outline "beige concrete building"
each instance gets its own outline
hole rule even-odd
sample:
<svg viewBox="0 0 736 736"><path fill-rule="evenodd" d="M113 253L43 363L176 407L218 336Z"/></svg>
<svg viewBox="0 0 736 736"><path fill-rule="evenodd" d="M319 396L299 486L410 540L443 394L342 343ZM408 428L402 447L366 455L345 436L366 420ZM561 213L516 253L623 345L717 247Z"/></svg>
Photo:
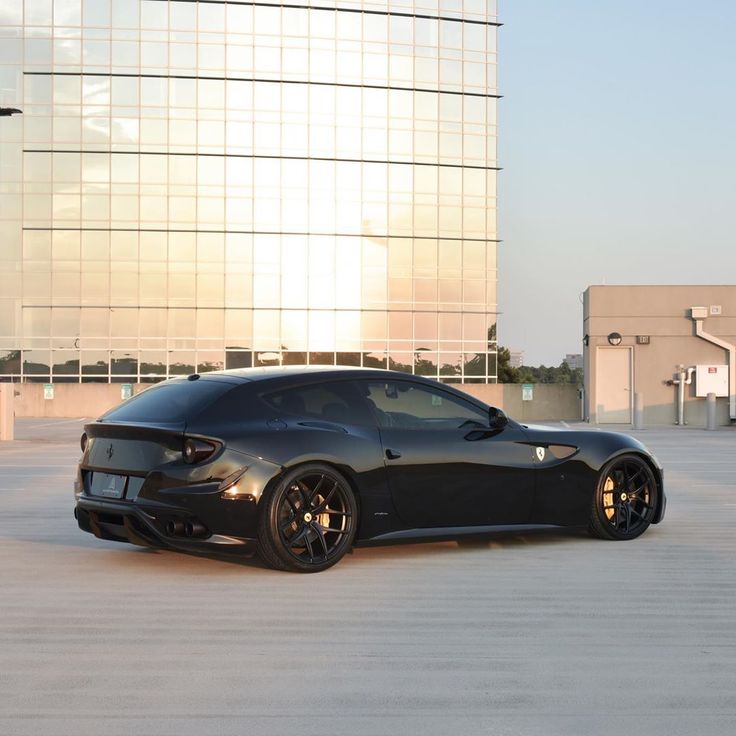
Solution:
<svg viewBox="0 0 736 736"><path fill-rule="evenodd" d="M706 421L706 395L711 392L716 394L717 424L726 425L736 421L736 285L621 286L590 286L584 294L585 415L591 423L632 423L635 394L642 394L645 424L675 424L683 422L691 426L704 426Z"/></svg>

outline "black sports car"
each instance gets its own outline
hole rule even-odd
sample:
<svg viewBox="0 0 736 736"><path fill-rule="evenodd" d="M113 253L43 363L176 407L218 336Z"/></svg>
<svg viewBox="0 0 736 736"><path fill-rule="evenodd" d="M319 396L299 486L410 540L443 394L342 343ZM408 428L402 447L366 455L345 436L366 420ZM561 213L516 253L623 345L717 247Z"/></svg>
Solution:
<svg viewBox="0 0 736 736"><path fill-rule="evenodd" d="M586 525L594 536L616 540L632 539L663 519L665 504L661 466L639 441L619 433L564 430L518 424L500 411L446 384L391 371L336 367L251 369L194 375L157 384L85 426L76 489L76 516L80 528L101 538L176 549L228 552L256 549L265 562L276 568L306 572L324 570L337 562L353 545L411 539L452 538L497 530Z"/></svg>

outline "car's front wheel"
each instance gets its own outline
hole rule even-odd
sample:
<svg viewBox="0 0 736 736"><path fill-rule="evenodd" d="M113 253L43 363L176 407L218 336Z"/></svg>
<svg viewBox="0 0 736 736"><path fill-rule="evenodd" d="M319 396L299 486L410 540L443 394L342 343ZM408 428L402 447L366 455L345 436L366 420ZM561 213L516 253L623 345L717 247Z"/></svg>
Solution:
<svg viewBox="0 0 736 736"><path fill-rule="evenodd" d="M358 506L349 483L342 474L326 464L312 463L295 468L286 473L277 484L266 492L259 517L258 536L258 551L263 561L274 568L301 572L319 572L337 563L351 547L357 527Z"/></svg>
<svg viewBox="0 0 736 736"><path fill-rule="evenodd" d="M639 536L649 527L655 515L658 501L658 487L653 471L644 459L636 455L623 455L608 462L601 471L592 505L589 530L592 535L601 538L615 540L628 540Z"/></svg>

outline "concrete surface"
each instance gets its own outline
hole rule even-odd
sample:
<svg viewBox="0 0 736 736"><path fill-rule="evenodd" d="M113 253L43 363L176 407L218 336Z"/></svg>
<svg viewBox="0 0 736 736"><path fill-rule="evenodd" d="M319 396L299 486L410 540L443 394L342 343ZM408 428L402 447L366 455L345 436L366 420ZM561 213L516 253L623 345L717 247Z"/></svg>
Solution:
<svg viewBox="0 0 736 736"><path fill-rule="evenodd" d="M665 465L669 506L666 521L631 543L601 542L577 532L507 535L468 548L445 542L358 550L326 574L304 576L273 572L252 561L233 563L169 552L153 552L97 539L78 530L72 516L72 474L78 451L79 423L21 419L15 442L0 446L0 734L16 736L71 736L300 734L384 734L536 736L583 734L665 736L724 735L736 733L736 432L677 429L639 432Z"/></svg>

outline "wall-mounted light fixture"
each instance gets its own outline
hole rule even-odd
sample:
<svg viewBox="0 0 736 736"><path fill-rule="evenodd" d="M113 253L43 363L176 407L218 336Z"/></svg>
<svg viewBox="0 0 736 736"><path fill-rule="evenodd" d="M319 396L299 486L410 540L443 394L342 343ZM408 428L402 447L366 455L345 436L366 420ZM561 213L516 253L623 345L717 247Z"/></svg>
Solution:
<svg viewBox="0 0 736 736"><path fill-rule="evenodd" d="M621 344L622 340L621 334L617 332L611 332L607 337L608 343L613 346L617 346Z"/></svg>

